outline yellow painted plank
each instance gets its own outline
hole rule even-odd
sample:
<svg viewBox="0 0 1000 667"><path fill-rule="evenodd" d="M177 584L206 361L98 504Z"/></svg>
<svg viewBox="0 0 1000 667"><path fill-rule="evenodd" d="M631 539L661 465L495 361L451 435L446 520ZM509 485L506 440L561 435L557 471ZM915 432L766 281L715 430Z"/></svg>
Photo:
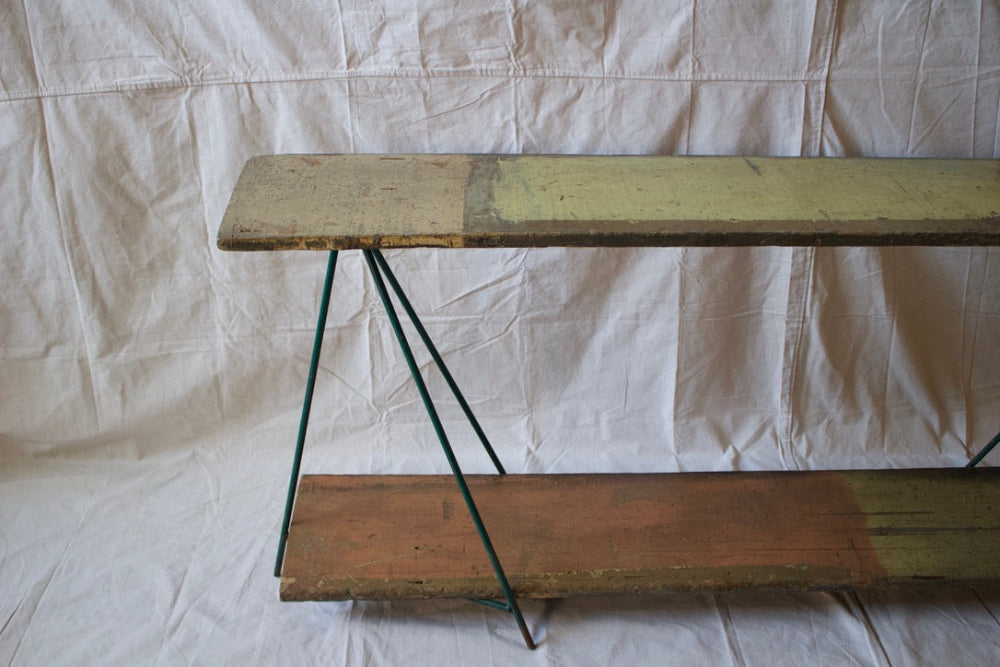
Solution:
<svg viewBox="0 0 1000 667"><path fill-rule="evenodd" d="M218 236L222 249L329 249L430 246L457 247L498 247L632 245L1000 245L1000 160L780 158L621 156L367 155L262 156L249 161L236 186Z"/></svg>
<svg viewBox="0 0 1000 667"><path fill-rule="evenodd" d="M495 210L500 218L518 224L544 220L593 221L613 226L623 222L672 220L745 222L854 220L916 221L928 218L973 219L1000 210L1000 188L997 181L997 167L964 161L753 158L705 158L583 157L544 157L498 161L500 174L494 189ZM991 198L982 197L982 186L993 185Z"/></svg>

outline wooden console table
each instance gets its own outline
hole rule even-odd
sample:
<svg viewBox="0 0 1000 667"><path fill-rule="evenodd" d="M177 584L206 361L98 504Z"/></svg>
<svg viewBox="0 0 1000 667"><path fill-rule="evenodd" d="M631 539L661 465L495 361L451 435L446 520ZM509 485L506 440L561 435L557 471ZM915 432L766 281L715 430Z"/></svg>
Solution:
<svg viewBox="0 0 1000 667"><path fill-rule="evenodd" d="M574 594L679 589L716 590L743 587L835 588L919 582L974 582L1000 579L1000 470L974 467L1000 440L999 434L963 469L586 475L508 475L380 251L384 248L439 247L837 245L1000 245L1000 160L438 155L287 155L252 158L240 177L218 234L222 250L329 250L328 266L275 569L284 600L315 600L465 597L512 612L529 648L534 646L516 597L558 597ZM300 465L338 250L361 249L454 475L300 475ZM393 306L391 288L476 431L498 474L465 477L457 462Z"/></svg>

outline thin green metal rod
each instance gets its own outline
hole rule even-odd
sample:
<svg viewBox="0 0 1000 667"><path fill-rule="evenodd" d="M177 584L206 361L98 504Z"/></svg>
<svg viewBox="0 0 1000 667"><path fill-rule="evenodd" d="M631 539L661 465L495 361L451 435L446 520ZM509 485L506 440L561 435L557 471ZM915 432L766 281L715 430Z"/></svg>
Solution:
<svg viewBox="0 0 1000 667"><path fill-rule="evenodd" d="M511 610L510 606L506 603L500 602L496 600L485 598L471 598L469 600L478 604L502 611L510 612Z"/></svg>
<svg viewBox="0 0 1000 667"><path fill-rule="evenodd" d="M426 331L419 317L413 308L382 254L378 249L371 249L374 257L418 333L431 355L478 437L491 460L500 475L505 475L506 472L487 437L438 351Z"/></svg>
<svg viewBox="0 0 1000 667"><path fill-rule="evenodd" d="M534 649L535 645L514 597L512 589L501 565L456 458L444 430L416 362L371 250L365 249L364 254L381 299L410 371L443 449L448 462L490 561L495 574L502 589L528 648Z"/></svg>
<svg viewBox="0 0 1000 667"><path fill-rule="evenodd" d="M977 466L1000 442L1000 432L965 466L971 468Z"/></svg>
<svg viewBox="0 0 1000 667"><path fill-rule="evenodd" d="M337 261L338 251L332 250L329 255L323 291L306 387L292 469L290 477L284 514L274 571L274 577L280 577L297 487L301 462L309 419L317 371L326 323L331 290Z"/></svg>

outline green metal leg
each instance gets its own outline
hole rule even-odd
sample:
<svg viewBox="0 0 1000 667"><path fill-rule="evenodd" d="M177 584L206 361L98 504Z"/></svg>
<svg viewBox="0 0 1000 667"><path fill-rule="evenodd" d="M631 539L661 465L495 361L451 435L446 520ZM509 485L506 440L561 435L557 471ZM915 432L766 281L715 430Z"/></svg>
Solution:
<svg viewBox="0 0 1000 667"><path fill-rule="evenodd" d="M334 249L329 256L321 302L303 405L301 415L296 447L289 483L285 508L274 571L274 577L280 577L297 487L304 445L309 419L317 371L326 323L332 283L335 271L338 252Z"/></svg>
<svg viewBox="0 0 1000 667"><path fill-rule="evenodd" d="M977 455L970 460L966 467L972 468L978 465L1000 442L1000 433L998 433Z"/></svg>
<svg viewBox="0 0 1000 667"><path fill-rule="evenodd" d="M383 280L374 251L364 250L365 257L381 299L410 371L443 449L448 462L490 561L507 602L506 605L484 600L479 601L503 609L512 613L529 649L534 649L535 645L515 598L514 594L490 539L432 401L415 360ZM412 318L417 319L411 308L407 308L408 312ZM435 361L439 360L440 356L435 356ZM422 332L422 339L427 333Z"/></svg>

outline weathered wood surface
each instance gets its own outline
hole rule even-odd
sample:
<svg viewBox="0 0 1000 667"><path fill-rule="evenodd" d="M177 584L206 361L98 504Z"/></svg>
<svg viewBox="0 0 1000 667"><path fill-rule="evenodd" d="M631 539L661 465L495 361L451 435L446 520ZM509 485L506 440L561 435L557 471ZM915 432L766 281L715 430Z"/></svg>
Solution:
<svg viewBox="0 0 1000 667"><path fill-rule="evenodd" d="M758 245L1000 245L1000 160L588 156L404 155L282 155L251 158L238 180L219 232L218 247L228 250L328 249L431 246L454 247Z"/></svg>
<svg viewBox="0 0 1000 667"><path fill-rule="evenodd" d="M469 476L469 484L509 579L519 597L557 597L576 594L670 590L721 590L742 587L833 588L929 582L974 582L1000 579L1000 469L938 469L881 471ZM454 480L448 476L311 476L302 477L289 538L280 592L283 600L385 599L435 597L502 596Z"/></svg>

